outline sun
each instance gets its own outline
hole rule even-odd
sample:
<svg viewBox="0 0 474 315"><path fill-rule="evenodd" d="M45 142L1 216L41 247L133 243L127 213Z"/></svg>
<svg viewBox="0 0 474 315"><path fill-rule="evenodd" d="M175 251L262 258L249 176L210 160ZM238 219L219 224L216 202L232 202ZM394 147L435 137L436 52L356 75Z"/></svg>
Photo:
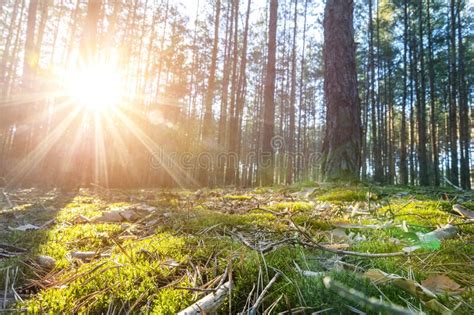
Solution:
<svg viewBox="0 0 474 315"><path fill-rule="evenodd" d="M66 76L66 93L72 100L76 104L88 110L101 112L117 106L121 104L123 95L121 81L121 76L120 72L109 66L93 65L69 72Z"/></svg>

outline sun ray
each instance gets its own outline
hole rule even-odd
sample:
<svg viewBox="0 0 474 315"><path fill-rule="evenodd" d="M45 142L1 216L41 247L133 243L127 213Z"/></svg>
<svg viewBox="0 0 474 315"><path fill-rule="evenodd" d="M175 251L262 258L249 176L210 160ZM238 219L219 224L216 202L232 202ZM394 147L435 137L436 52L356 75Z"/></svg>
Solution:
<svg viewBox="0 0 474 315"><path fill-rule="evenodd" d="M125 115L119 110L114 110L120 120L124 122L127 127L135 136L145 147L151 154L156 155L156 153L161 152L163 155L164 159L160 161L161 165L177 184L180 187L185 187L188 182L190 182L192 186L197 186L197 181L191 176L177 163L167 153L163 151L163 148L158 145L137 125L129 118Z"/></svg>
<svg viewBox="0 0 474 315"><path fill-rule="evenodd" d="M77 116L79 112L79 108L76 108L68 114L62 121L62 122L55 127L46 137L43 141L42 141L24 158L8 173L7 178L9 178L8 186L13 185L18 183L22 178L30 173L34 169L38 166L40 162L44 159L46 155L51 149L61 138L66 132L73 121Z"/></svg>

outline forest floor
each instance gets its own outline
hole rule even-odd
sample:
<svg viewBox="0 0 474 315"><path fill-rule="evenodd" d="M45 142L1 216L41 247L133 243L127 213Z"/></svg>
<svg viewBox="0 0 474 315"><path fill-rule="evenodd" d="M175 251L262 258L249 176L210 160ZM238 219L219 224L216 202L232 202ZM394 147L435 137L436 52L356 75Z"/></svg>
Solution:
<svg viewBox="0 0 474 315"><path fill-rule="evenodd" d="M474 197L473 192L399 187L296 185L289 187L247 189L165 190L80 190L75 195L35 189L0 191L0 312L123 314L135 313L174 314L191 306L197 311L226 313L267 314L281 312L285 314L356 314L373 313L396 314L474 314L474 219Z"/></svg>

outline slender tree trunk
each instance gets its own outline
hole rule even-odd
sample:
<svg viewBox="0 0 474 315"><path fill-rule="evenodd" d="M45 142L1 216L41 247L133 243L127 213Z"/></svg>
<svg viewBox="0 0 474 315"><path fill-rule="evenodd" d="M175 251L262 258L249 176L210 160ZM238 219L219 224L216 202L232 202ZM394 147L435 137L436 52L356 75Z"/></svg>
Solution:
<svg viewBox="0 0 474 315"><path fill-rule="evenodd" d="M273 184L274 170L274 155L272 143L274 136L275 103L274 99L275 97L276 57L276 41L278 10L278 0L270 0L270 12L268 38L268 51L264 93L264 110L263 131L262 140L263 138L260 166L262 172L261 179L261 184L265 186Z"/></svg>
<svg viewBox="0 0 474 315"><path fill-rule="evenodd" d="M241 59L240 71L239 76L237 97L236 104L236 121L235 130L242 130L242 119L244 106L245 102L247 82L247 76L246 72L247 66L248 35L249 31L249 24L251 4L251 0L248 0L247 5L247 10L244 29L242 50ZM240 161L241 141L242 132L237 132L235 141L234 145L234 151L238 155ZM237 171L237 182L240 182L239 174Z"/></svg>
<svg viewBox="0 0 474 315"><path fill-rule="evenodd" d="M221 5L220 0L217 0L215 12L214 27L214 35L212 52L210 70L208 79L207 90L205 98L205 109L202 138L203 148L207 153L210 153L214 145L214 138L212 134L212 125L213 121L212 114L212 107L214 99L215 85L215 75L216 71L217 57L219 34L220 15ZM200 170L200 181L203 186L207 186L209 184L210 164L207 168L201 167Z"/></svg>
<svg viewBox="0 0 474 315"><path fill-rule="evenodd" d="M449 125L451 162L450 173L450 180L455 185L459 185L458 159L457 134L457 94L458 84L456 66L456 25L455 4L455 0L450 0L450 67L451 68L450 75L451 80L450 96Z"/></svg>
<svg viewBox="0 0 474 315"><path fill-rule="evenodd" d="M439 156L438 145L437 130L435 100L436 96L435 89L435 77L433 55L433 45L431 21L430 8L430 0L427 0L427 17L428 39L429 61L429 75L430 97L430 112L431 134L432 156L433 161L434 179L434 185L438 187L440 183L439 166Z"/></svg>
<svg viewBox="0 0 474 315"><path fill-rule="evenodd" d="M327 0L324 18L324 46L323 50L324 72L324 89L327 107L326 120L326 130L323 151L323 159L322 170L325 180L331 180L358 179L360 166L360 134L361 130L360 119L360 107L357 86L357 78L355 56L355 45L353 35L353 0Z"/></svg>
<svg viewBox="0 0 474 315"><path fill-rule="evenodd" d="M406 126L406 114L407 96L408 98L407 89L407 79L408 75L407 70L407 53L408 49L407 45L408 41L408 0L404 0L404 34L403 43L404 47L403 54L403 91L401 119L400 144L400 182L403 186L408 184L408 176L407 153L407 142L406 135L407 137Z"/></svg>
<svg viewBox="0 0 474 315"><path fill-rule="evenodd" d="M459 80L459 114L460 122L459 126L460 150L460 167L461 187L469 190L471 189L470 166L470 134L468 96L468 90L466 86L465 67L465 59L461 15L460 13L462 9L460 0L458 0L457 3L458 40Z"/></svg>
<svg viewBox="0 0 474 315"><path fill-rule="evenodd" d="M298 155L296 161L297 166L296 175L297 180L301 180L302 178L301 174L303 170L303 162L304 160L302 156L303 151L303 144L302 146L303 138L302 134L303 130L302 126L303 124L303 114L304 92L304 84L305 60L306 33L307 25L307 16L308 0L305 0L304 15L302 48L300 69L299 86L299 90L298 113L298 134L297 139Z"/></svg>
<svg viewBox="0 0 474 315"><path fill-rule="evenodd" d="M236 124L236 102L238 86L238 75L237 71L238 57L238 26L239 8L240 0L233 0L234 12L234 21L232 62L231 89L231 93L229 111L228 115L229 119L227 126L228 130L226 136L227 157L225 181L227 185L235 184L236 176L238 169L238 158L236 152L233 152L236 134L239 131L232 129Z"/></svg>
<svg viewBox="0 0 474 315"><path fill-rule="evenodd" d="M291 89L290 93L289 124L289 129L288 154L288 164L286 180L287 184L292 184L294 179L295 169L295 127L295 117L296 95L296 48L297 44L296 42L297 28L298 0L295 0L294 9L294 18L293 39L293 43L291 59Z"/></svg>
<svg viewBox="0 0 474 315"><path fill-rule="evenodd" d="M426 99L425 94L426 90L425 81L424 64L423 29L423 11L422 0L418 1L419 43L419 48L420 76L419 99L417 109L418 131L418 149L420 186L428 186L429 184L428 167L426 145L426 114L425 107Z"/></svg>

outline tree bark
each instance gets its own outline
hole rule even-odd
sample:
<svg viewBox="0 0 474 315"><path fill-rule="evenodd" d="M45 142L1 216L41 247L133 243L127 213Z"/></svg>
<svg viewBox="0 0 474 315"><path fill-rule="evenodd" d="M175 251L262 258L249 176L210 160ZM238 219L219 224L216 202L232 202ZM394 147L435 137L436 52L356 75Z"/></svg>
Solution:
<svg viewBox="0 0 474 315"><path fill-rule="evenodd" d="M433 43L431 22L430 7L430 0L427 0L427 17L428 39L429 61L429 75L430 97L430 112L431 134L432 155L433 161L434 174L433 182L435 186L439 186L440 182L439 169L439 159L437 131L436 116L435 99L436 95L435 90L435 77L433 55Z"/></svg>
<svg viewBox="0 0 474 315"><path fill-rule="evenodd" d="M449 120L450 150L451 159L450 174L450 181L455 185L459 185L458 159L457 134L457 94L458 84L456 66L456 25L455 4L455 0L451 0L450 4L450 76L451 80L450 95Z"/></svg>
<svg viewBox="0 0 474 315"><path fill-rule="evenodd" d="M274 168L274 155L272 143L274 136L275 101L274 103L276 68L276 38L277 26L278 0L270 0L270 13L268 39L268 51L266 73L264 91L264 109L263 132L262 138L263 140L260 165L261 172L261 184L265 186L273 184Z"/></svg>
<svg viewBox="0 0 474 315"><path fill-rule="evenodd" d="M400 145L400 182L403 186L408 184L408 176L407 153L407 141L406 122L406 118L407 92L407 54L408 46L407 48L408 38L408 0L404 0L404 34L403 43L404 47L403 54L403 93L401 118Z"/></svg>
<svg viewBox="0 0 474 315"><path fill-rule="evenodd" d="M290 93L289 124L289 133L288 150L287 148L288 156L288 161L286 181L287 184L292 184L294 178L295 168L295 126L295 117L296 95L296 52L297 18L297 14L298 0L295 0L294 9L294 18L293 39L293 43L291 59L291 89Z"/></svg>
<svg viewBox="0 0 474 315"><path fill-rule="evenodd" d="M418 138L419 177L421 186L429 186L429 181L427 160L426 141L426 117L425 108L426 98L425 94L426 88L425 83L424 64L423 29L423 11L422 0L418 1L419 43L419 54L420 70L419 74L420 76L419 99L417 103Z"/></svg>
<svg viewBox="0 0 474 315"><path fill-rule="evenodd" d="M327 0L324 18L324 46L323 50L324 72L324 92L326 99L326 129L323 150L323 161L322 168L323 178L328 181L341 180L355 180L359 179L360 159L360 137L361 133L360 116L360 107L357 86L357 78L355 56L355 49L353 25L353 0Z"/></svg>
<svg viewBox="0 0 474 315"><path fill-rule="evenodd" d="M216 71L217 57L219 34L220 15L221 5L221 1L217 0L215 12L214 27L214 35L210 69L205 100L205 112L204 117L202 138L203 148L208 154L210 152L214 144L214 140L212 134L212 105L214 100L215 84L215 75ZM200 181L203 186L207 186L209 183L210 165L206 168L200 168Z"/></svg>

